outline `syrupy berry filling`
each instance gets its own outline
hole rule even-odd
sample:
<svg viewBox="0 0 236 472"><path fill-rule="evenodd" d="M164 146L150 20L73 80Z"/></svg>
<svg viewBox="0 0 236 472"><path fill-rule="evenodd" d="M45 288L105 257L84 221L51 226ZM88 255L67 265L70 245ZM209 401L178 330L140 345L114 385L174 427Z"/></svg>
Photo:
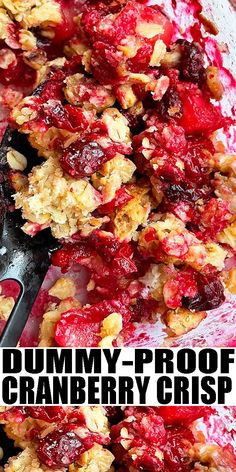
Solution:
<svg viewBox="0 0 236 472"><path fill-rule="evenodd" d="M20 86L24 89L28 89L30 86L32 87L36 79L36 73L34 69L33 69L24 62L22 55L19 53L14 55L16 56L6 69L1 69L0 80L0 84L7 86Z"/></svg>
<svg viewBox="0 0 236 472"><path fill-rule="evenodd" d="M63 407L59 407L54 406L50 407L26 407L26 411L30 417L38 419L45 421L49 423L58 422L64 419L66 415L66 413Z"/></svg>
<svg viewBox="0 0 236 472"><path fill-rule="evenodd" d="M39 441L39 445L37 449L37 453L40 460L44 464L51 468L62 467L67 467L72 463L86 450L91 448L93 444L92 438L87 438L83 441L74 431L66 428L62 427L48 434L45 438Z"/></svg>
<svg viewBox="0 0 236 472"><path fill-rule="evenodd" d="M119 313L122 317L123 326L126 326L131 316L129 309L130 298L128 294L122 293L122 295L116 299L107 301L103 301L86 308L74 310L70 310L64 313L56 325L55 330L55 339L58 345L66 347L67 346L75 347L79 345L89 347L97 346L100 339L99 333L101 329L101 323L104 319L106 317L113 313Z"/></svg>
<svg viewBox="0 0 236 472"><path fill-rule="evenodd" d="M78 263L89 269L92 278L96 283L99 292L106 298L111 298L111 294L118 293L128 285L130 280L134 277L138 270L134 258L134 249L131 244L125 242L121 242L112 235L101 231L94 231L90 238L86 241L82 238L81 242L74 244L68 244L62 249L53 254L52 260L54 265L61 267L62 271L66 272L74 263ZM126 297L124 290L124 298Z"/></svg>
<svg viewBox="0 0 236 472"><path fill-rule="evenodd" d="M61 160L61 165L68 173L74 177L79 178L89 176L98 170L106 161L106 157L102 148L96 141L90 141L87 143L79 143L71 145L70 148L65 151L63 156Z"/></svg>
<svg viewBox="0 0 236 472"><path fill-rule="evenodd" d="M181 39L176 42L177 48L179 48L180 58L180 62L178 67L180 71L182 78L188 81L195 82L201 84L205 82L206 76L206 71L204 65L204 56L203 52L201 48L198 44Z"/></svg>

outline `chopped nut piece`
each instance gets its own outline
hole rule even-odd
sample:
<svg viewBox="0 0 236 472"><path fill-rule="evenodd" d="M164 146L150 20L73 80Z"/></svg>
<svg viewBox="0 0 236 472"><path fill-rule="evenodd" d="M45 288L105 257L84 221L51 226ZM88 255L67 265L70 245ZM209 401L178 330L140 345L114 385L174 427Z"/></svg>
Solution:
<svg viewBox="0 0 236 472"><path fill-rule="evenodd" d="M158 101L162 99L167 90L169 86L170 82L169 78L166 76L161 76L156 82L153 92L153 99Z"/></svg>
<svg viewBox="0 0 236 472"><path fill-rule="evenodd" d="M69 472L110 472L110 468L113 461L114 457L112 453L106 449L104 449L101 445L95 444L93 447L81 455L80 460L75 463L69 466Z"/></svg>
<svg viewBox="0 0 236 472"><path fill-rule="evenodd" d="M229 208L232 214L236 214L236 175L228 176L217 173L216 175L215 173L215 192L216 196L220 198L220 199L229 203Z"/></svg>
<svg viewBox="0 0 236 472"><path fill-rule="evenodd" d="M129 76L129 82L135 84L146 84L150 82L151 78L147 75L143 73L130 73Z"/></svg>
<svg viewBox="0 0 236 472"><path fill-rule="evenodd" d="M114 227L114 232L117 237L121 240L129 240L133 238L138 227L145 224L151 209L151 198L149 194L150 189L147 185L139 186L135 186L129 191L133 197L129 202L122 206L122 208L117 210L113 221Z"/></svg>
<svg viewBox="0 0 236 472"><path fill-rule="evenodd" d="M207 316L206 312L196 312L194 313L186 309L180 308L174 310L168 310L165 316L165 321L167 326L170 330L169 335L172 336L179 336L185 334L191 330L197 327L202 320Z"/></svg>
<svg viewBox="0 0 236 472"><path fill-rule="evenodd" d="M213 157L215 166L224 173L231 173L236 174L236 155L232 154L222 153L217 152L219 153L215 153Z"/></svg>
<svg viewBox="0 0 236 472"><path fill-rule="evenodd" d="M124 116L115 108L109 108L103 112L102 119L102 120L105 124L106 125L108 134L111 140L115 142L126 143L130 143L131 139L130 132L128 125L128 122Z"/></svg>
<svg viewBox="0 0 236 472"><path fill-rule="evenodd" d="M94 230L99 228L105 223L109 222L109 217L105 216L102 218L96 218L92 216L87 217L81 218L80 219L80 223L78 224L78 228L81 234L82 237L87 236L91 234Z"/></svg>
<svg viewBox="0 0 236 472"><path fill-rule="evenodd" d="M157 40L154 46L154 48L150 61L149 65L153 67L156 66L156 67L161 65L160 64L165 55L166 51L166 47L165 43L161 40Z"/></svg>
<svg viewBox="0 0 236 472"><path fill-rule="evenodd" d="M226 472L230 472L235 470L235 460L232 464L232 456L229 450L222 448L215 444L199 443L195 443L193 447L190 451L193 461L199 461L191 472ZM207 468L204 467L206 464Z"/></svg>
<svg viewBox="0 0 236 472"><path fill-rule="evenodd" d="M6 69L8 68L10 64L14 63L16 60L16 56L14 52L9 49L4 48L0 50L0 69Z"/></svg>
<svg viewBox="0 0 236 472"><path fill-rule="evenodd" d="M173 68L177 67L180 62L181 58L181 54L180 47L177 43L177 45L172 46L171 50L165 53L165 54L161 61L161 66L165 68Z"/></svg>
<svg viewBox="0 0 236 472"><path fill-rule="evenodd" d="M95 433L99 433L99 432L104 434L109 437L109 426L108 419L103 408L104 407L98 406L89 407L85 406L81 406L83 407L80 407L80 412L84 415L84 419L87 427L90 431Z"/></svg>
<svg viewBox="0 0 236 472"><path fill-rule="evenodd" d="M138 25L136 27L136 33L145 38L150 39L154 37L159 34L163 33L163 29L162 25L160 25L153 23L148 23L142 22L144 23L138 23Z"/></svg>
<svg viewBox="0 0 236 472"><path fill-rule="evenodd" d="M12 297L10 297L0 296L0 319L5 320L7 320L10 315L15 304L14 298Z"/></svg>
<svg viewBox="0 0 236 472"><path fill-rule="evenodd" d="M50 289L49 294L58 298L61 300L63 300L70 297L74 297L76 292L76 289L74 281L70 278L68 277L60 277Z"/></svg>
<svg viewBox="0 0 236 472"><path fill-rule="evenodd" d="M30 0L26 1L18 0L2 0L2 2L5 7L22 26L24 28L40 27L40 28L52 25L52 26L62 22L62 17L60 9L60 5L56 1L52 0Z"/></svg>
<svg viewBox="0 0 236 472"><path fill-rule="evenodd" d="M90 73L91 71L91 62L92 50L90 49L88 49L84 52L82 60L82 65L83 63L86 72Z"/></svg>
<svg viewBox="0 0 236 472"><path fill-rule="evenodd" d="M118 313L112 313L105 318L102 323L102 327L100 332L99 335L102 339L99 343L100 348L101 347L112 347L112 343L114 339L115 339L122 329L122 315Z"/></svg>
<svg viewBox="0 0 236 472"><path fill-rule="evenodd" d="M211 93L212 98L216 99L217 100L221 100L222 96L223 96L224 88L220 80L219 75L219 69L216 67L212 66L208 66L207 69L207 85Z"/></svg>
<svg viewBox="0 0 236 472"><path fill-rule="evenodd" d="M35 50L37 51L31 51L29 50L23 54L24 60L24 62L30 66L32 68L36 70L40 70L47 60L47 56L45 52L46 51Z"/></svg>
<svg viewBox="0 0 236 472"><path fill-rule="evenodd" d="M225 285L229 292L236 295L236 268L233 268L228 271L223 272Z"/></svg>
<svg viewBox="0 0 236 472"><path fill-rule="evenodd" d="M127 109L133 106L134 106L137 101L137 98L133 91L132 86L129 84L123 84L118 87L116 92L118 100L123 109Z"/></svg>
<svg viewBox="0 0 236 472"><path fill-rule="evenodd" d="M37 39L36 38L31 31L29 31L25 29L21 29L19 32L19 41L23 50L27 51L31 51L32 49L36 48L37 43Z"/></svg>
<svg viewBox="0 0 236 472"><path fill-rule="evenodd" d="M65 79L66 87L64 91L66 97L70 104L81 105L86 109L95 109L98 113L109 107L113 106L115 102L115 97L112 93L111 89L102 85L98 84L94 79L88 79L82 74L77 73Z"/></svg>
<svg viewBox="0 0 236 472"><path fill-rule="evenodd" d="M217 35L219 32L219 30L217 26L213 21L206 17L205 16L201 11L199 14L198 12L198 17L203 25L204 25L206 31L210 33L210 34Z"/></svg>
<svg viewBox="0 0 236 472"><path fill-rule="evenodd" d="M126 183L130 181L133 175L136 168L134 163L132 161L117 153L115 157L109 161L104 164L97 174L93 174L92 178L92 182L95 188L102 192L103 196L103 203L106 203L112 200L115 196L116 190L121 187L122 183Z"/></svg>

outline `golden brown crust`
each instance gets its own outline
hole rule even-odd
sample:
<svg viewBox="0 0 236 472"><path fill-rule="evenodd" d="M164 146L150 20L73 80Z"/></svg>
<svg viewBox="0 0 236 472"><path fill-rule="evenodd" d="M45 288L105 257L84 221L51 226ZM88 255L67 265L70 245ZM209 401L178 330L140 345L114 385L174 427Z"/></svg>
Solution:
<svg viewBox="0 0 236 472"><path fill-rule="evenodd" d="M168 310L165 316L165 320L168 330L169 336L179 336L183 335L196 328L200 323L207 316L206 312L192 312L183 308L179 308L175 310Z"/></svg>
<svg viewBox="0 0 236 472"><path fill-rule="evenodd" d="M53 285L49 290L49 295L59 298L60 300L64 300L70 297L74 297L76 292L76 287L74 282L72 278L68 277L59 277Z"/></svg>
<svg viewBox="0 0 236 472"><path fill-rule="evenodd" d="M212 98L216 99L217 100L221 100L224 92L224 89L219 77L219 69L216 67L212 66L208 66L207 69L207 85L210 91Z"/></svg>

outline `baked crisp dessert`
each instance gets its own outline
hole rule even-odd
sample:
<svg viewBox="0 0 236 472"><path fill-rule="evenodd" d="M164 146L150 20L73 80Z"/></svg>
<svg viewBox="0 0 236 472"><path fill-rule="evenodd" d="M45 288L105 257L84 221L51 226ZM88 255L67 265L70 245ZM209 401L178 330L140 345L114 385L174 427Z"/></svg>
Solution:
<svg viewBox="0 0 236 472"><path fill-rule="evenodd" d="M6 472L62 471L77 472L142 472L234 472L236 465L235 456L230 445L223 448L213 443L206 443L203 434L198 431L197 424L199 418L206 418L213 412L207 407L123 407L15 407L8 409L2 407L1 422L8 437L15 441L15 445L23 450L17 456L9 458L4 468Z"/></svg>
<svg viewBox="0 0 236 472"><path fill-rule="evenodd" d="M159 8L132 1L85 2L33 1L24 2L1 0L1 37L5 45L1 52L2 82L13 90L20 75L36 92L16 102L11 114L11 124L25 135L42 160L27 176L23 174L27 162L23 156L10 149L8 157L15 194L15 205L26 221L22 229L31 236L49 226L54 237L62 241L63 247L53 255L52 263L66 273L75 263L86 267L90 275L87 305L79 307L62 302L47 308L41 331L41 343L62 346L100 346L121 344L125 332L132 322L154 321L161 315L170 336L179 336L196 327L207 315L206 311L219 307L224 301L227 288L232 291L233 274L225 271L225 266L236 250L235 157L227 152L215 133L232 125L232 119L222 115L219 103L224 92L218 69L208 62L200 43L175 38L173 24Z"/></svg>

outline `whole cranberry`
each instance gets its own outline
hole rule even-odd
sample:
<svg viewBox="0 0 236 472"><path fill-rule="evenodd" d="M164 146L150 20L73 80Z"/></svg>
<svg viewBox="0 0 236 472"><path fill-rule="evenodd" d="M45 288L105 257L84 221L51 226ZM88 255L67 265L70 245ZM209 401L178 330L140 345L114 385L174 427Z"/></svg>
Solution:
<svg viewBox="0 0 236 472"><path fill-rule="evenodd" d="M60 162L63 169L74 178L83 178L91 175L97 171L107 159L103 149L97 142L93 141L88 143L84 143L77 141L63 151L63 155Z"/></svg>
<svg viewBox="0 0 236 472"><path fill-rule="evenodd" d="M181 184L170 184L166 187L165 191L165 195L167 199L176 203L178 203L182 201L193 202L194 202L201 198L204 192L203 190L196 187L188 187L183 183L179 183Z"/></svg>
<svg viewBox="0 0 236 472"><path fill-rule="evenodd" d="M167 91L160 102L160 113L163 118L163 119L172 120L170 119L180 118L182 115L182 103L178 93L176 89L176 87L172 86Z"/></svg>
<svg viewBox="0 0 236 472"><path fill-rule="evenodd" d="M55 468L66 467L73 463L85 449L80 439L77 434L73 431L67 431L62 428L60 428L48 434L47 436L40 440L39 445L37 452L39 458L41 462L50 468Z"/></svg>
<svg viewBox="0 0 236 472"><path fill-rule="evenodd" d="M203 52L201 48L198 44L194 42L190 42L184 39L179 39L176 43L180 45L181 52L180 71L183 78L188 80L192 82L199 83L204 81L206 76L206 72L204 66L204 57Z"/></svg>
<svg viewBox="0 0 236 472"><path fill-rule="evenodd" d="M192 298L188 297L183 297L182 304L185 308L192 310L200 311L211 310L216 308L222 304L225 300L224 289L223 285L219 277L210 274L206 275L199 273L197 279L197 287L198 291L195 297Z"/></svg>

